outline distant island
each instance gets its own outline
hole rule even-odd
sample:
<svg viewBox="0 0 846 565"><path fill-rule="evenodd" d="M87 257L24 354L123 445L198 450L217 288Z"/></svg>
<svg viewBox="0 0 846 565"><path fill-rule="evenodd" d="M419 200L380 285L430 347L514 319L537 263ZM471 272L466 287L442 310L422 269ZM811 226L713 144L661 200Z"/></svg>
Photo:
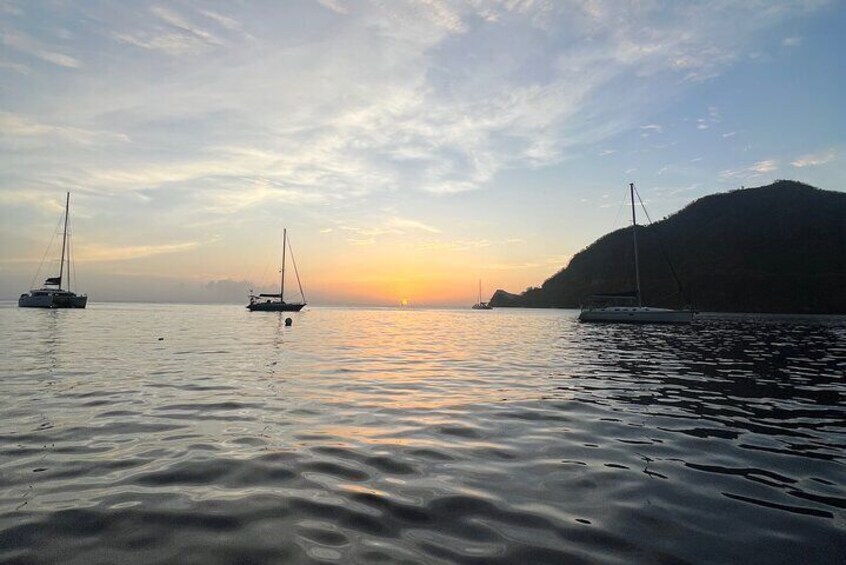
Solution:
<svg viewBox="0 0 846 565"><path fill-rule="evenodd" d="M663 220L638 228L639 250L644 302L654 306L677 307L692 304L700 311L731 312L846 314L846 193L818 189L799 182L782 180L767 186L737 190L703 197ZM630 228L624 228L605 235L574 256L566 267L548 279L538 288L530 288L518 295L497 289L489 302L495 307L577 308L585 297L596 293L625 292L634 288L632 265L634 261ZM681 283L681 290L674 277L673 269Z"/></svg>

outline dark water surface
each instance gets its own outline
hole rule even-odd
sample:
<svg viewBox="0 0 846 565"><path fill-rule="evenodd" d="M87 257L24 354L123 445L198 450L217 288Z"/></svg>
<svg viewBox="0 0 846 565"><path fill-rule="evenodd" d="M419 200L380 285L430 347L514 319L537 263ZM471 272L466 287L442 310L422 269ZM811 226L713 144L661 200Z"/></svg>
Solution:
<svg viewBox="0 0 846 565"><path fill-rule="evenodd" d="M842 563L846 554L846 320L709 319L688 328L579 325L571 311L464 311L313 309L294 315L293 327L285 329L282 314L249 312L238 306L93 305L85 311L42 311L0 307L0 561L28 563L452 563Z"/></svg>

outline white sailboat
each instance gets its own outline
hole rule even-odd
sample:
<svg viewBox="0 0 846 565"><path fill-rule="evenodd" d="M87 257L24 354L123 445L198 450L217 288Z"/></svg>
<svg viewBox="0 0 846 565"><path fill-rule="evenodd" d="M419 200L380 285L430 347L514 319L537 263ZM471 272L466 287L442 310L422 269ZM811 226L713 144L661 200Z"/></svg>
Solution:
<svg viewBox="0 0 846 565"><path fill-rule="evenodd" d="M582 322L636 323L688 324L692 322L695 312L690 309L679 310L644 306L642 302L637 237L637 223L635 203L635 192L634 183L630 183L630 188L632 212L632 234L633 238L636 288L636 292L594 295L583 305L578 319Z"/></svg>
<svg viewBox="0 0 846 565"><path fill-rule="evenodd" d="M479 299L478 303L474 304L471 309L484 310L490 310L494 308L488 303L482 301L482 297L481 280L479 280Z"/></svg>
<svg viewBox="0 0 846 565"><path fill-rule="evenodd" d="M251 311L299 312L306 304L305 298L293 255L293 252L291 248L291 257L295 272L301 296L301 301L293 303L285 302L284 297L286 260L286 250L290 248L290 244L287 240L287 229L283 229L282 261L280 290L279 294L271 293L263 293L256 295L250 294L247 308Z"/></svg>
<svg viewBox="0 0 846 565"><path fill-rule="evenodd" d="M87 295L78 295L70 290L71 268L70 253L67 245L68 239L68 222L70 193L68 191L66 199L63 236L59 275L55 277L48 277L41 288L31 290L27 293L21 294L18 301L19 307L56 309L61 308L71 308L84 309L87 304ZM67 288L63 288L63 281L65 274L65 262L66 250L68 251Z"/></svg>

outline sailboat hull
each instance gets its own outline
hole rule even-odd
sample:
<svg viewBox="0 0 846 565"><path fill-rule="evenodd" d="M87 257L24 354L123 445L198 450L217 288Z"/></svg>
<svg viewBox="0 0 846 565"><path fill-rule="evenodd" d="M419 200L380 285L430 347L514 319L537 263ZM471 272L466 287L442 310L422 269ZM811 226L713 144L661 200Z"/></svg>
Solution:
<svg viewBox="0 0 846 565"><path fill-rule="evenodd" d="M297 304L281 302L269 302L257 302L249 304L247 307L250 311L260 311L283 312L299 312L306 304Z"/></svg>
<svg viewBox="0 0 846 565"><path fill-rule="evenodd" d="M606 307L604 308L593 308L582 310L578 318L580 322L605 323L659 324L691 324L694 317L694 312L690 310L678 310L644 307Z"/></svg>
<svg viewBox="0 0 846 565"><path fill-rule="evenodd" d="M56 309L68 308L83 309L87 306L87 296L79 296L72 292L40 291L33 291L28 294L22 294L19 299L18 303L18 307Z"/></svg>

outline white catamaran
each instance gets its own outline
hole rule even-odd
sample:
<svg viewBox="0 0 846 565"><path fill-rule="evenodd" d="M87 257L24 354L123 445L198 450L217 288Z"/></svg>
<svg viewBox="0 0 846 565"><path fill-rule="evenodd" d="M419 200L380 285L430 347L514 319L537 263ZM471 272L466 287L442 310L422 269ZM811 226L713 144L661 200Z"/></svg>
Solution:
<svg viewBox="0 0 846 565"><path fill-rule="evenodd" d="M250 294L247 308L251 311L299 312L306 304L306 302L292 250L290 244L287 240L287 229L283 229L282 261L280 290L279 294L272 293ZM292 262L295 272L301 297L301 302L293 303L284 302L285 275L286 259L286 249L290 249Z"/></svg>
<svg viewBox="0 0 846 565"><path fill-rule="evenodd" d="M70 290L71 270L70 250L68 244L68 222L70 193L68 191L66 199L63 236L59 275L55 277L48 277L41 288L33 289L19 297L18 303L19 307L42 308L56 309L61 308L85 308L87 303L87 295L78 295ZM68 283L67 288L63 288L63 279L65 275L65 263L66 249L68 258L67 279Z"/></svg>
<svg viewBox="0 0 846 565"><path fill-rule="evenodd" d="M639 323L688 324L692 322L695 312L691 309L678 310L643 306L642 300L638 254L637 233L637 223L635 203L635 192L634 183L630 183L632 214L632 230L634 253L636 291L622 293L593 295L583 306L578 319L582 322Z"/></svg>

